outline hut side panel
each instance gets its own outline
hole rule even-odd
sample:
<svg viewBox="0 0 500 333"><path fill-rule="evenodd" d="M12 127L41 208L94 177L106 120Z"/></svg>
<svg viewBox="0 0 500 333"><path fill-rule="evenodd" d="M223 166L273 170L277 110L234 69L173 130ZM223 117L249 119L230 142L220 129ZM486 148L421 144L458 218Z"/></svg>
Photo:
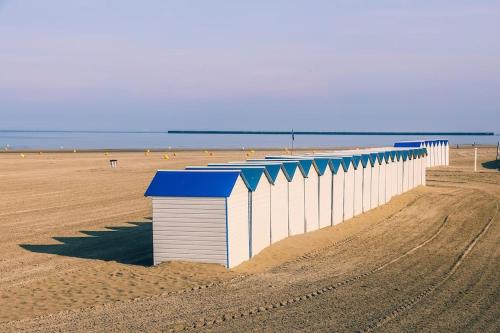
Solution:
<svg viewBox="0 0 500 333"><path fill-rule="evenodd" d="M319 214L320 226L321 228L326 227L331 225L332 201L332 173L328 170L320 177L319 190Z"/></svg>
<svg viewBox="0 0 500 333"><path fill-rule="evenodd" d="M288 223L288 183L284 175L281 172L276 180L275 184L272 188L271 203L271 242L273 243L288 237L288 232L289 228Z"/></svg>
<svg viewBox="0 0 500 333"><path fill-rule="evenodd" d="M303 234L305 230L304 193L304 182L302 176L296 175L293 179L289 184L289 223L290 235L294 235Z"/></svg>
<svg viewBox="0 0 500 333"><path fill-rule="evenodd" d="M227 199L227 238L228 242L227 247L229 255L227 267L232 268L249 259L249 208L248 210L249 204L248 189L239 177L230 195Z"/></svg>
<svg viewBox="0 0 500 333"><path fill-rule="evenodd" d="M344 197L344 184L345 180L344 179L345 175L343 170L344 169L340 168L337 173L338 174L333 175L332 198L332 224L335 225L340 223L343 221L343 217Z"/></svg>
<svg viewBox="0 0 500 333"><path fill-rule="evenodd" d="M271 221L271 202L270 198L271 192L271 184L266 181L264 182L260 182L258 186L254 192L252 192L252 215L251 219L252 227L251 225L252 233L252 256L256 255L271 243L270 235Z"/></svg>
<svg viewBox="0 0 500 333"><path fill-rule="evenodd" d="M371 178L372 168L370 164L368 164L365 169L364 167L363 170L363 212L366 212L371 209Z"/></svg>
<svg viewBox="0 0 500 333"><path fill-rule="evenodd" d="M155 265L167 261L176 261L180 260L227 265L226 236L226 209L225 198L208 198L152 197L153 209L153 256Z"/></svg>

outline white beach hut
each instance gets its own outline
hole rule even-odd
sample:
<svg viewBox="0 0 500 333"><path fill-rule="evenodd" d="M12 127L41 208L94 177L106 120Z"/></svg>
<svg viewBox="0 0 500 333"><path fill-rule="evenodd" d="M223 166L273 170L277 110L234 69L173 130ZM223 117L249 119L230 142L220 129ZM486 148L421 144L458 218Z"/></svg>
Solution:
<svg viewBox="0 0 500 333"><path fill-rule="evenodd" d="M427 149L425 148L421 148L422 155L421 168L421 184L425 186L426 184L426 168L428 156L427 155Z"/></svg>
<svg viewBox="0 0 500 333"><path fill-rule="evenodd" d="M363 180L362 211L366 212L371 209L371 198L372 170L375 162L374 158L372 161L371 155L363 153L361 156L361 161L363 169Z"/></svg>
<svg viewBox="0 0 500 333"><path fill-rule="evenodd" d="M402 193L408 192L409 188L409 154L408 150L402 150L401 153L403 164L403 176L402 189Z"/></svg>
<svg viewBox="0 0 500 333"><path fill-rule="evenodd" d="M397 150L395 151L396 155L396 167L397 171L396 182L396 194L398 194L399 195L403 193L403 163L402 152L401 150Z"/></svg>
<svg viewBox="0 0 500 333"><path fill-rule="evenodd" d="M330 163L331 163L332 177L332 226L343 222L344 218L344 191L345 173L347 169L343 159L341 158L331 158Z"/></svg>
<svg viewBox="0 0 500 333"><path fill-rule="evenodd" d="M382 163L382 160L377 152L373 152L371 153L370 154L371 160L374 161L372 170L371 175L371 198L370 196L371 209L378 207L379 203L379 190L380 180L379 182L380 174L380 167Z"/></svg>
<svg viewBox="0 0 500 333"><path fill-rule="evenodd" d="M295 178L295 183L300 183L301 180L294 177L290 175L284 164L280 162L274 162L263 160L249 160L246 164L255 165L261 165L267 168L271 178L274 178L274 182L271 188L271 243L277 242L289 236L289 234L296 234L291 232L303 233L303 229L295 229L289 222L289 211L292 206L289 201L289 194L293 189L294 187L292 183L294 178ZM292 203L295 197L292 197ZM241 163L242 162L237 162L234 164ZM278 165L279 169L275 169Z"/></svg>
<svg viewBox="0 0 500 333"><path fill-rule="evenodd" d="M357 216L363 212L363 180L364 172L362 164L362 159L360 155L352 155L352 165L354 168L354 187L353 216Z"/></svg>
<svg viewBox="0 0 500 333"><path fill-rule="evenodd" d="M444 140L445 148L445 165L448 166L449 166L449 148L450 150L449 142L448 140Z"/></svg>
<svg viewBox="0 0 500 333"><path fill-rule="evenodd" d="M314 231L319 229L319 174L313 159L309 157L279 156L266 156L266 159L270 160L293 161L297 161L299 164L299 168L304 178L304 188L305 202L304 206L305 212L305 228L306 232Z"/></svg>
<svg viewBox="0 0 500 333"><path fill-rule="evenodd" d="M379 151L378 153L380 161L379 168L379 184L378 191L379 189L378 198L378 205L382 205L386 203L386 193L385 195L386 187L385 189L386 182L386 178L387 162L385 158L385 153Z"/></svg>
<svg viewBox="0 0 500 333"><path fill-rule="evenodd" d="M318 191L319 195L319 227L322 228L329 226L331 226L332 216L332 189L333 179L332 168L330 159L326 157L314 156L310 156L313 158L315 166L318 172L319 176L319 187Z"/></svg>
<svg viewBox="0 0 500 333"><path fill-rule="evenodd" d="M241 172L241 176L248 188L249 234L249 254L250 258L257 254L271 244L271 188L273 181L267 170L261 166L248 166L222 165L211 165L204 167L192 166L186 167L186 170L237 170Z"/></svg>
<svg viewBox="0 0 500 333"><path fill-rule="evenodd" d="M355 170L353 164L353 160L351 156L342 156L341 158L343 159L345 167L344 184L344 196L343 217L343 221L348 220L354 216L354 209L355 175Z"/></svg>
<svg viewBox="0 0 500 333"><path fill-rule="evenodd" d="M235 267L250 257L249 250L249 236L248 189L239 171L214 171L158 170L144 195L152 198L153 214L153 253L154 265L167 261L186 261L222 264L229 268Z"/></svg>
<svg viewBox="0 0 500 333"><path fill-rule="evenodd" d="M387 151L384 151L384 159L386 162L385 186L385 202L389 202L391 200L392 196L392 192L393 170L393 165L391 157L391 154L389 150L385 150Z"/></svg>

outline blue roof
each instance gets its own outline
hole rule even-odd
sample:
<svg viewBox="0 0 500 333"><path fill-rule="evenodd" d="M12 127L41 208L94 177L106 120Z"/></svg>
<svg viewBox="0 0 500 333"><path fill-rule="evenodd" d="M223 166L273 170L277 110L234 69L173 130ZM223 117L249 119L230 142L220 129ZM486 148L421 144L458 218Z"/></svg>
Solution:
<svg viewBox="0 0 500 333"><path fill-rule="evenodd" d="M386 155L382 152L377 152L377 159L380 165L381 165L384 160L385 156Z"/></svg>
<svg viewBox="0 0 500 333"><path fill-rule="evenodd" d="M384 157L387 164L389 162L391 157L390 155L390 151L385 151L384 153Z"/></svg>
<svg viewBox="0 0 500 333"><path fill-rule="evenodd" d="M419 147L425 142L423 141L403 141L401 142L396 142L394 143L394 147Z"/></svg>
<svg viewBox="0 0 500 333"><path fill-rule="evenodd" d="M361 154L361 162L363 167L366 168L368 164L369 161L372 167L373 165L371 161L370 156L369 154L368 154Z"/></svg>
<svg viewBox="0 0 500 333"><path fill-rule="evenodd" d="M334 174L337 174L340 167L341 165L344 171L348 170L342 158L331 158L331 160L332 170Z"/></svg>
<svg viewBox="0 0 500 333"><path fill-rule="evenodd" d="M313 157L316 168L319 174L320 175L324 175L325 172L330 163L330 159L325 157Z"/></svg>
<svg viewBox="0 0 500 333"><path fill-rule="evenodd" d="M266 169L267 174L265 175L268 176L269 180L273 185L275 182L280 170L282 167L280 164L276 163L256 162L252 162L238 163L230 162L230 165L239 166L260 166ZM221 165L219 164L208 164L211 165Z"/></svg>
<svg viewBox="0 0 500 333"><path fill-rule="evenodd" d="M225 166L216 166L194 167L187 167L186 170L203 170L207 169L216 170L240 170L242 178L249 191L255 191L262 177L265 172L265 167L244 167L227 165Z"/></svg>
<svg viewBox="0 0 500 333"><path fill-rule="evenodd" d="M267 161L268 160L287 161L295 161L299 163L302 172L305 178L306 177L308 176L311 169L311 167L313 163L313 159L311 158L307 158L299 157L295 158L292 156L289 157L285 156L286 157L278 156L266 156Z"/></svg>
<svg viewBox="0 0 500 333"><path fill-rule="evenodd" d="M147 196L170 197L229 197L240 174L238 171L190 171L168 170L159 170L155 175L144 195Z"/></svg>
<svg viewBox="0 0 500 333"><path fill-rule="evenodd" d="M375 165L375 164L378 160L378 154L374 152L373 153L369 153L370 159L370 163L371 161L372 166Z"/></svg>
<svg viewBox="0 0 500 333"><path fill-rule="evenodd" d="M398 150L396 152L395 150L396 158L399 162L400 161L402 156L402 152Z"/></svg>
<svg viewBox="0 0 500 333"><path fill-rule="evenodd" d="M409 152L407 150L403 150L402 152L401 150L401 155L403 159L403 161L406 161L407 160L409 156Z"/></svg>
<svg viewBox="0 0 500 333"><path fill-rule="evenodd" d="M352 164L355 169L358 169L359 165L361 161L361 156L359 155L353 155L352 158Z"/></svg>
<svg viewBox="0 0 500 333"><path fill-rule="evenodd" d="M345 171L349 170L349 166L352 164L352 160L353 160L352 156L341 156L341 157L344 162L345 167L344 168Z"/></svg>
<svg viewBox="0 0 500 333"><path fill-rule="evenodd" d="M390 151L391 160L394 161L396 158L396 151L392 150L393 151Z"/></svg>

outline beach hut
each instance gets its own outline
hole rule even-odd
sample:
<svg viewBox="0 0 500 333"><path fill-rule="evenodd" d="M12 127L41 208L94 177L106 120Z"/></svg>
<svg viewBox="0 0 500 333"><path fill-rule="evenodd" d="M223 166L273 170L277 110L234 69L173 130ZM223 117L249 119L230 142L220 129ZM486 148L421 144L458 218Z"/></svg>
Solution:
<svg viewBox="0 0 500 333"><path fill-rule="evenodd" d="M403 163L403 170L402 193L408 192L409 188L409 155L410 155L408 150L403 150L401 151Z"/></svg>
<svg viewBox="0 0 500 333"><path fill-rule="evenodd" d="M426 184L426 173L427 157L427 149L425 148L421 148L422 153L421 170L421 184L425 186Z"/></svg>
<svg viewBox="0 0 500 333"><path fill-rule="evenodd" d="M332 226L343 222L344 218L344 191L345 173L347 169L343 159L339 158L331 158L332 182Z"/></svg>
<svg viewBox="0 0 500 333"><path fill-rule="evenodd" d="M414 149L409 149L408 152L408 190L414 188L414 170L415 162Z"/></svg>
<svg viewBox="0 0 500 333"><path fill-rule="evenodd" d="M392 196L392 183L393 173L392 175L393 164L391 159L391 155L390 151L386 150L385 152L384 150L384 160L386 161L385 188L385 202L389 202L391 200Z"/></svg>
<svg viewBox="0 0 500 333"><path fill-rule="evenodd" d="M167 261L186 261L222 264L229 268L235 267L250 257L249 250L249 238L248 189L239 171L227 170L208 170L198 171L176 170L158 170L144 195L152 198L153 214L153 259L155 264Z"/></svg>
<svg viewBox="0 0 500 333"><path fill-rule="evenodd" d="M363 212L363 175L364 175L362 163L360 155L352 155L352 165L354 169L354 179L353 212L353 216L357 216Z"/></svg>
<svg viewBox="0 0 500 333"><path fill-rule="evenodd" d="M398 166L397 155L395 150L391 150L390 152L391 162L391 197L395 196L399 193L397 193L398 173Z"/></svg>
<svg viewBox="0 0 500 333"><path fill-rule="evenodd" d="M398 150L394 153L396 153L396 164L397 174L396 179L397 177L396 184L396 194L400 195L401 194L403 193L403 164L402 151Z"/></svg>
<svg viewBox="0 0 500 333"><path fill-rule="evenodd" d="M297 163L290 163L286 165L280 162L274 162L263 160L250 160L243 163L254 165L260 165L266 167L272 178L274 174L274 182L271 188L271 243L277 242L293 234L303 233L303 227L296 229L292 223L294 220L289 221L289 213L296 196L292 197L288 195L297 186L293 186L301 181L300 177L295 177L294 173ZM233 164L241 163L243 162L237 162ZM273 170L271 174L271 169Z"/></svg>
<svg viewBox="0 0 500 333"><path fill-rule="evenodd" d="M355 170L353 164L353 160L352 156L342 156L345 166L344 183L344 194L343 217L344 221L349 219L354 216L354 209L355 175Z"/></svg>
<svg viewBox="0 0 500 333"><path fill-rule="evenodd" d="M361 161L363 169L363 180L362 211L366 212L371 209L371 188L372 178L371 178L373 166L374 166L375 160L371 158L371 154L361 154Z"/></svg>
<svg viewBox="0 0 500 333"><path fill-rule="evenodd" d="M248 196L249 228L249 254L250 258L257 254L271 244L271 188L273 181L267 170L261 166L249 166L221 165L211 165L207 166L192 166L186 167L186 170L236 170L240 171L240 175L248 189Z"/></svg>
<svg viewBox="0 0 500 333"><path fill-rule="evenodd" d="M421 171L422 165L422 161L421 157L422 155L421 150L422 149L418 148L413 150L415 151L414 155L415 157L414 166L414 185L415 187L421 185L421 178L422 174Z"/></svg>
<svg viewBox="0 0 500 333"><path fill-rule="evenodd" d="M370 199L371 209L378 207L379 203L379 190L380 180L379 182L380 176L380 166L382 162L378 153L377 152L373 152L369 154L371 158L374 162L373 167L371 173L371 194Z"/></svg>
<svg viewBox="0 0 500 333"><path fill-rule="evenodd" d="M449 151L450 147L449 146L449 142L448 140L444 140L445 148L445 165L448 166L449 166Z"/></svg>
<svg viewBox="0 0 500 333"><path fill-rule="evenodd" d="M318 190L319 196L318 195L319 203L319 227L322 228L329 226L331 226L332 216L332 184L333 180L332 169L330 158L317 156L310 156L312 157L319 176L319 186Z"/></svg>
<svg viewBox="0 0 500 333"><path fill-rule="evenodd" d="M385 153L383 152L377 152L378 155L380 160L379 165L379 184L378 191L379 189L378 198L378 205L382 205L386 203L385 186L386 182L386 178L387 162L385 158Z"/></svg>
<svg viewBox="0 0 500 333"><path fill-rule="evenodd" d="M297 161L300 170L304 178L304 190L305 200L304 204L305 220L305 228L306 232L313 231L319 229L319 174L313 159L305 157L283 156L266 156L267 160L293 161Z"/></svg>
<svg viewBox="0 0 500 333"><path fill-rule="evenodd" d="M268 159L256 160L254 159L247 162L252 163L277 163L283 166L284 173L287 181L287 197L286 195L288 211L287 215L288 223L288 235L297 235L306 232L305 225L305 199L304 176L300 165L297 161L289 160L274 160Z"/></svg>

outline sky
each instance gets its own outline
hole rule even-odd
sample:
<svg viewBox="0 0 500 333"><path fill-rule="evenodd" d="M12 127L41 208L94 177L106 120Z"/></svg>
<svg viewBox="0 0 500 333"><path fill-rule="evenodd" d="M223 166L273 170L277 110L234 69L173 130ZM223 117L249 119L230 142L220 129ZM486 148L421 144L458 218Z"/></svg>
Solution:
<svg viewBox="0 0 500 333"><path fill-rule="evenodd" d="M273 0L235 1L154 0L142 1L114 0L0 0L0 129L112 130L227 129L239 130L339 130L500 131L500 1L474 0L363 1L359 0Z"/></svg>

